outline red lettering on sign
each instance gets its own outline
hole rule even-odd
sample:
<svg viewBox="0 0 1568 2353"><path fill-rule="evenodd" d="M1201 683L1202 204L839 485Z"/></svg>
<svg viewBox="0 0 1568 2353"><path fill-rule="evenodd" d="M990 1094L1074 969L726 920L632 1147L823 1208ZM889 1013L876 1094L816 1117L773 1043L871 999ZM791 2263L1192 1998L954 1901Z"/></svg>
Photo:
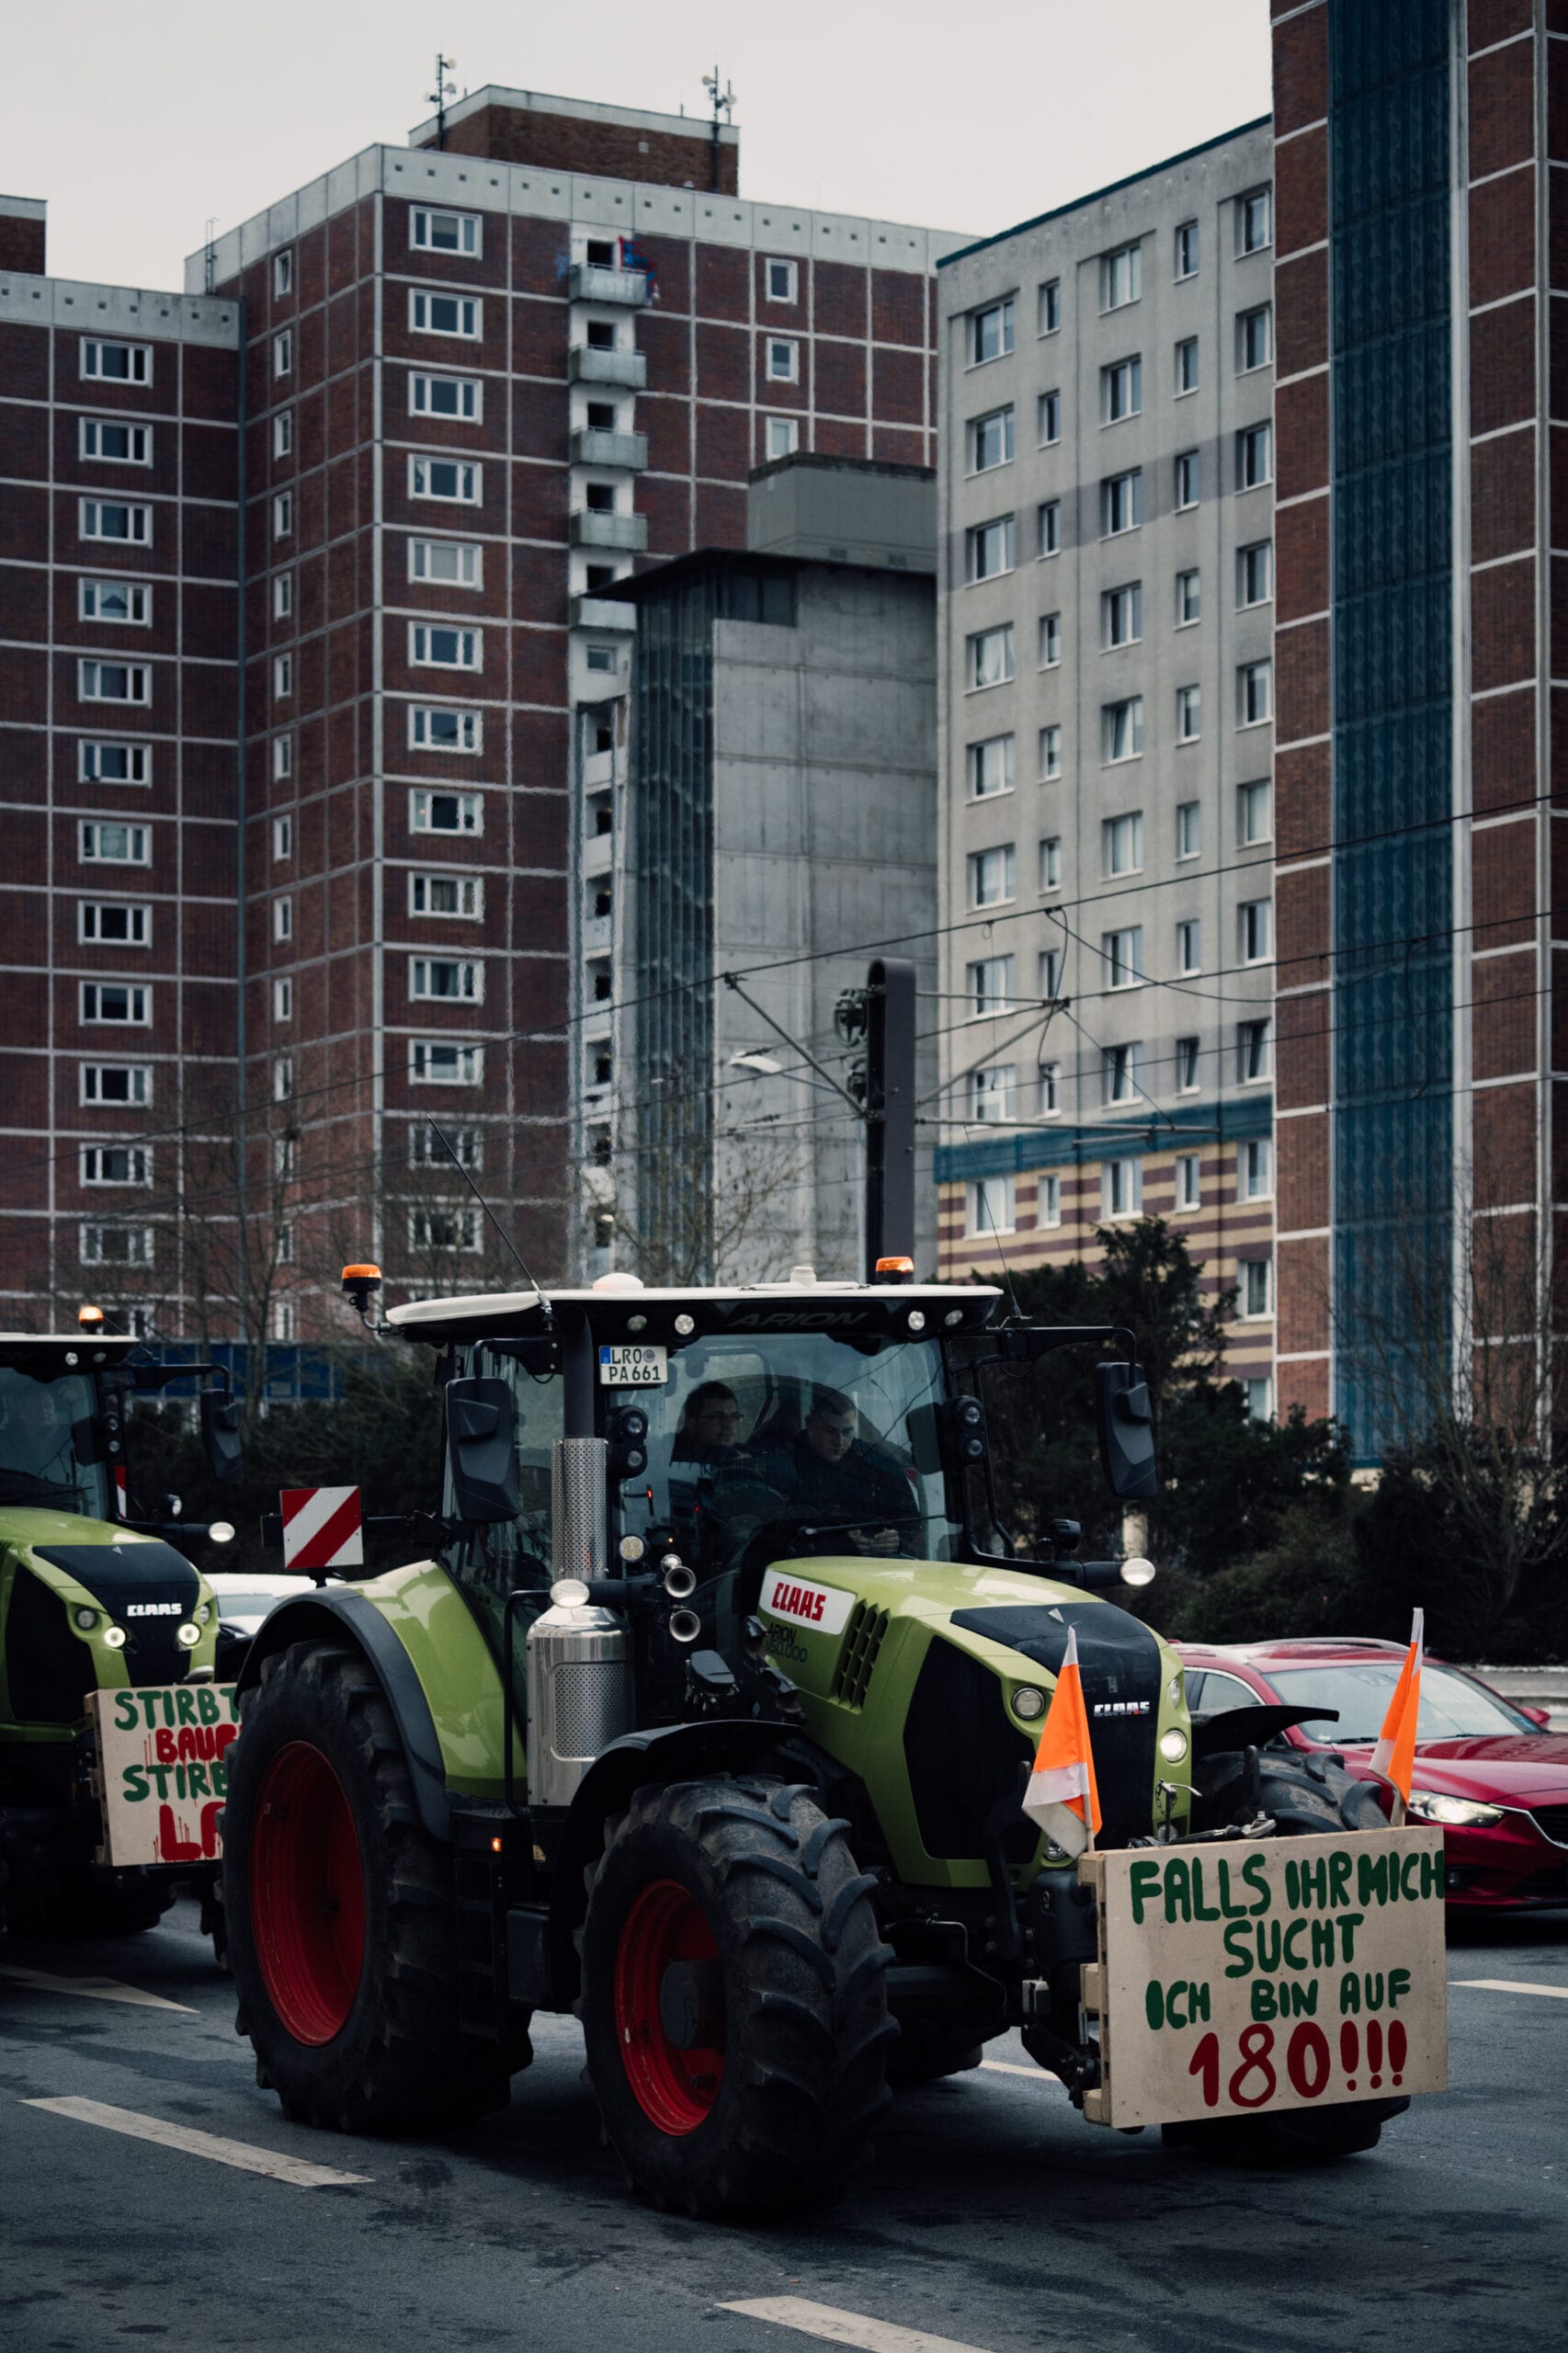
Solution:
<svg viewBox="0 0 1568 2353"><path fill-rule="evenodd" d="M177 1755L176 1736L171 1729L160 1727L154 1733L154 1747L157 1762L170 1766L177 1761Z"/></svg>
<svg viewBox="0 0 1568 2353"><path fill-rule="evenodd" d="M216 1754L220 1758L224 1755L228 1747L238 1736L239 1727L232 1723L222 1723L215 1728Z"/></svg>
<svg viewBox="0 0 1568 2353"><path fill-rule="evenodd" d="M202 1846L196 1841L184 1840L178 1836L173 1807L164 1802L159 1808L158 1825L158 1851L160 1859L168 1862L186 1862L199 1859L202 1852Z"/></svg>
<svg viewBox="0 0 1568 2353"><path fill-rule="evenodd" d="M200 1816L201 1851L207 1859L215 1856L219 1850L219 1818L223 1810L222 1802L210 1802L202 1807Z"/></svg>

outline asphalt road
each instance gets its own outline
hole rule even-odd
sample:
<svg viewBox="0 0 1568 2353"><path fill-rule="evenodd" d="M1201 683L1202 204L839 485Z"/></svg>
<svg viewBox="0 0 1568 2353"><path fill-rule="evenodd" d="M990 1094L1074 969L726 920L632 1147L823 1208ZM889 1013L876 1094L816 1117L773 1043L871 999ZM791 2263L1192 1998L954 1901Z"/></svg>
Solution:
<svg viewBox="0 0 1568 2353"><path fill-rule="evenodd" d="M546 2019L508 2112L464 2132L416 2143L322 2135L286 2124L232 2029L233 2001L184 1905L154 1934L95 1949L0 1946L0 2346L4 2353L78 2353L160 2342L209 2353L432 2353L504 2346L545 2353L803 2353L827 2340L892 2353L1156 2350L1160 2353L1457 2353L1488 2342L1518 2353L1562 2353L1568 2323L1568 1915L1466 1936L1449 1952L1452 2087L1388 2130L1380 2151L1319 2173L1234 2173L1085 2124L1012 2040L990 2045L986 2068L902 2097L882 2136L876 2168L830 2213L745 2227L692 2224L631 2202L599 2134L573 2025ZM235 2167L233 2156L325 2166L357 2179L308 2187ZM140 2120L140 2139L38 2100L96 2103ZM222 2137L229 2160L168 2137L182 2131ZM1556 1989L1556 1995L1460 1984L1473 1978ZM725 2307L783 2299L772 2317Z"/></svg>

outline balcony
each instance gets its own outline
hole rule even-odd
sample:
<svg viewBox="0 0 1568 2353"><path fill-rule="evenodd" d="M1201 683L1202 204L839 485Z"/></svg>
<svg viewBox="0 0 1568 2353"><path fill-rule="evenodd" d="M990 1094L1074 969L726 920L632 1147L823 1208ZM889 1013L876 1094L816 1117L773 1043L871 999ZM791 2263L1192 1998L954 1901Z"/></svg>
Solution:
<svg viewBox="0 0 1568 2353"><path fill-rule="evenodd" d="M574 381L607 385L641 392L646 385L646 359L642 352L624 349L603 349L584 344L569 347L569 379Z"/></svg>
<svg viewBox="0 0 1568 2353"><path fill-rule="evenodd" d="M646 550L648 534L647 517L639 515L607 512L585 508L573 511L570 519L570 537L572 545L623 552L639 553Z"/></svg>
<svg viewBox="0 0 1568 2353"><path fill-rule="evenodd" d="M570 626L608 634L635 633L637 626L637 608L632 602L580 593L570 599ZM602 518L596 516L594 519L628 519L624 518Z"/></svg>
<svg viewBox="0 0 1568 2353"><path fill-rule="evenodd" d="M581 953L586 957L608 954L611 946L612 915L607 914L603 915L587 915L583 918L579 944Z"/></svg>
<svg viewBox="0 0 1568 2353"><path fill-rule="evenodd" d="M620 433L593 428L582 428L573 433L571 439L571 459L574 464L640 472L646 469L648 461L648 443L644 434Z"/></svg>
<svg viewBox="0 0 1568 2353"><path fill-rule="evenodd" d="M611 832L588 834L584 836L582 868L585 879L592 881L609 874L612 870L614 856L614 836Z"/></svg>
<svg viewBox="0 0 1568 2353"><path fill-rule="evenodd" d="M643 307L648 301L648 279L644 271L610 267L597 264L580 263L572 266L569 277L569 300L634 308Z"/></svg>

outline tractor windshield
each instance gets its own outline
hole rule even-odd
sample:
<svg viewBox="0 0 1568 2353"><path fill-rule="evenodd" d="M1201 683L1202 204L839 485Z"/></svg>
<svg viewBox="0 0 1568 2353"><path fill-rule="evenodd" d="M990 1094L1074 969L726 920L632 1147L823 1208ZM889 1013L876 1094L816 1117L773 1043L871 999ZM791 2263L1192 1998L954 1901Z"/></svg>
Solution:
<svg viewBox="0 0 1568 2353"><path fill-rule="evenodd" d="M937 1342L851 1341L816 1333L700 1338L670 1357L666 1385L613 1393L616 1405L635 1405L648 1414L647 1468L618 1490L616 1536L667 1530L701 1581L733 1579L741 1608L751 1608L763 1571L772 1561L851 1552L941 1560L957 1558L962 1530L941 1468L936 1413L945 1394L943 1359Z"/></svg>
<svg viewBox="0 0 1568 2353"><path fill-rule="evenodd" d="M35 1506L97 1518L112 1518L107 1472L97 1456L94 1384L89 1374L62 1371L53 1379L12 1366L0 1366L0 1502Z"/></svg>

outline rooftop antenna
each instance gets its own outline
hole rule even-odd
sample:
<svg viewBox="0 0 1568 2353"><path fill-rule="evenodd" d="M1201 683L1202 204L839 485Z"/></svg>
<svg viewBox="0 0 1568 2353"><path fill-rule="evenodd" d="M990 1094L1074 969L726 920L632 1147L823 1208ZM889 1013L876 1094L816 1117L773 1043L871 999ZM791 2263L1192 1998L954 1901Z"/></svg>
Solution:
<svg viewBox="0 0 1568 2353"><path fill-rule="evenodd" d="M212 295L215 286L216 257L215 236L217 216L209 216L206 222L206 238L204 266L204 287L206 294Z"/></svg>
<svg viewBox="0 0 1568 2353"><path fill-rule="evenodd" d="M447 145L447 100L456 94L456 84L446 77L455 70L457 60L438 53L436 60L435 89L426 96L426 102L436 106L437 129L437 149L444 152Z"/></svg>
<svg viewBox="0 0 1568 2353"><path fill-rule="evenodd" d="M710 96L712 109L710 139L710 190L716 191L720 188L721 124L721 110L727 124L732 120L734 97L732 84L720 90L720 70L716 62L711 74L702 78L702 85Z"/></svg>
<svg viewBox="0 0 1568 2353"><path fill-rule="evenodd" d="M546 1327L553 1325L553 1306L548 1295L533 1277L520 1252L500 1222L464 1162L436 1121L427 1118L426 1126L447 1159L467 1185L483 1213L519 1268L528 1287L538 1294Z"/></svg>

